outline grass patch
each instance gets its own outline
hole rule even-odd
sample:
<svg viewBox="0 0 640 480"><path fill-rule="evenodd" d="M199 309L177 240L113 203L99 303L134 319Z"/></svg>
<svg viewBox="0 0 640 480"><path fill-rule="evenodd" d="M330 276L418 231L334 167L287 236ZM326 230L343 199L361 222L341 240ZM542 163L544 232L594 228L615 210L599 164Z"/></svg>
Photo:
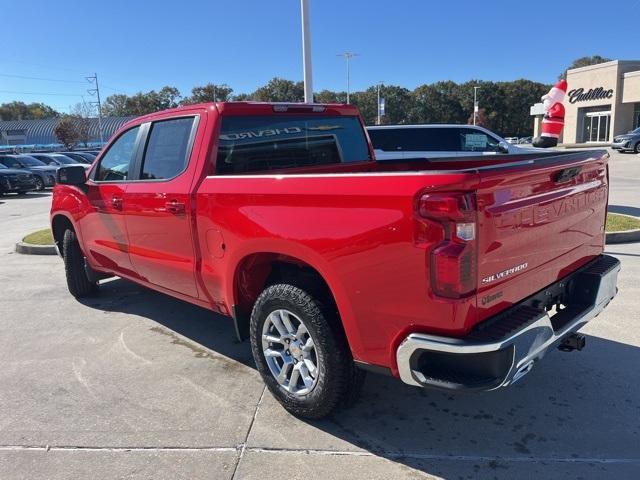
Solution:
<svg viewBox="0 0 640 480"><path fill-rule="evenodd" d="M606 231L609 232L613 232L631 230L640 228L640 220L636 218L617 214L609 213L607 214Z"/></svg>
<svg viewBox="0 0 640 480"><path fill-rule="evenodd" d="M23 242L28 244L39 245L54 245L54 241L51 230L49 228L41 230L31 233L23 238Z"/></svg>

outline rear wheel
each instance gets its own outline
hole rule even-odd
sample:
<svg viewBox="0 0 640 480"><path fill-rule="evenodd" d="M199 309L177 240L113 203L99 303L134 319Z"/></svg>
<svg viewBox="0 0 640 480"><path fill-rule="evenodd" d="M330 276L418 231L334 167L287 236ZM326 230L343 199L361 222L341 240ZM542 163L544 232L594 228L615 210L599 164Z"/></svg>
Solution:
<svg viewBox="0 0 640 480"><path fill-rule="evenodd" d="M639 152L640 154L640 141L637 143L636 144L634 148L634 153L638 154Z"/></svg>
<svg viewBox="0 0 640 480"><path fill-rule="evenodd" d="M250 332L252 351L258 370L271 393L288 411L297 416L314 419L325 417L337 406L353 402L362 384L364 373L356 369L344 335L338 325L339 319L332 316L319 300L304 290L293 285L283 283L270 286L263 291L256 301L251 317Z"/></svg>
<svg viewBox="0 0 640 480"><path fill-rule="evenodd" d="M62 249L65 268L66 279L69 292L76 298L87 296L97 291L97 283L91 281L88 277L85 267L85 258L81 250L74 231L69 229L64 232Z"/></svg>

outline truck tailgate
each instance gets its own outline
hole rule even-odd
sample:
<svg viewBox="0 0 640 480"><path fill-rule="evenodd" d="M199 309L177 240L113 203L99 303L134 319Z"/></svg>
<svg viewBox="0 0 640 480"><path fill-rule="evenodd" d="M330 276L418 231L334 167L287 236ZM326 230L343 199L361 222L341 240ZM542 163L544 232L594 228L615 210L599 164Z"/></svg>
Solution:
<svg viewBox="0 0 640 480"><path fill-rule="evenodd" d="M607 153L603 151L583 152L564 153L552 157L479 170L480 182L477 192L478 214L478 274L477 321L482 320L559 280L602 253L604 242L604 228L608 195Z"/></svg>

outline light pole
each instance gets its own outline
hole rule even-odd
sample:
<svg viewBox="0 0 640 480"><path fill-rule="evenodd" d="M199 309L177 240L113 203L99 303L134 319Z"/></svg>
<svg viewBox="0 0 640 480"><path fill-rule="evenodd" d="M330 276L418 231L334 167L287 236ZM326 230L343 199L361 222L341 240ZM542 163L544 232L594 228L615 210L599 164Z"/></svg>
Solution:
<svg viewBox="0 0 640 480"><path fill-rule="evenodd" d="M301 0L302 37L303 49L303 64L304 86L304 95L305 103L313 103L312 69L311 62L311 51L309 17L309 7L308 0Z"/></svg>
<svg viewBox="0 0 640 480"><path fill-rule="evenodd" d="M358 56L360 55L358 54L347 51L341 54L337 54L337 56L346 58L345 59L347 64L347 102L345 103L349 104L350 102L350 62L353 57Z"/></svg>
<svg viewBox="0 0 640 480"><path fill-rule="evenodd" d="M379 81L377 85L377 125L381 125L381 107L380 102L381 98L380 95L381 91L381 87L383 83L382 81Z"/></svg>
<svg viewBox="0 0 640 480"><path fill-rule="evenodd" d="M475 86L473 87L474 91L474 98L473 117L473 124L475 127L476 123L476 119L479 109L478 110L477 94L477 90L481 88L479 86Z"/></svg>

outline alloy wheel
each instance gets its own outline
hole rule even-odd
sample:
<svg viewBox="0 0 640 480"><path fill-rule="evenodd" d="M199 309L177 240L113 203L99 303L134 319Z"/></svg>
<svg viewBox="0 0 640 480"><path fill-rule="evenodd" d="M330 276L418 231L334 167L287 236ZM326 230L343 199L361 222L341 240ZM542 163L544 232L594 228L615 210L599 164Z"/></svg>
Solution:
<svg viewBox="0 0 640 480"><path fill-rule="evenodd" d="M281 387L291 394L299 396L309 394L316 385L321 367L314 342L302 319L287 309L279 309L270 313L265 320L262 332L262 348L265 359L271 373Z"/></svg>

